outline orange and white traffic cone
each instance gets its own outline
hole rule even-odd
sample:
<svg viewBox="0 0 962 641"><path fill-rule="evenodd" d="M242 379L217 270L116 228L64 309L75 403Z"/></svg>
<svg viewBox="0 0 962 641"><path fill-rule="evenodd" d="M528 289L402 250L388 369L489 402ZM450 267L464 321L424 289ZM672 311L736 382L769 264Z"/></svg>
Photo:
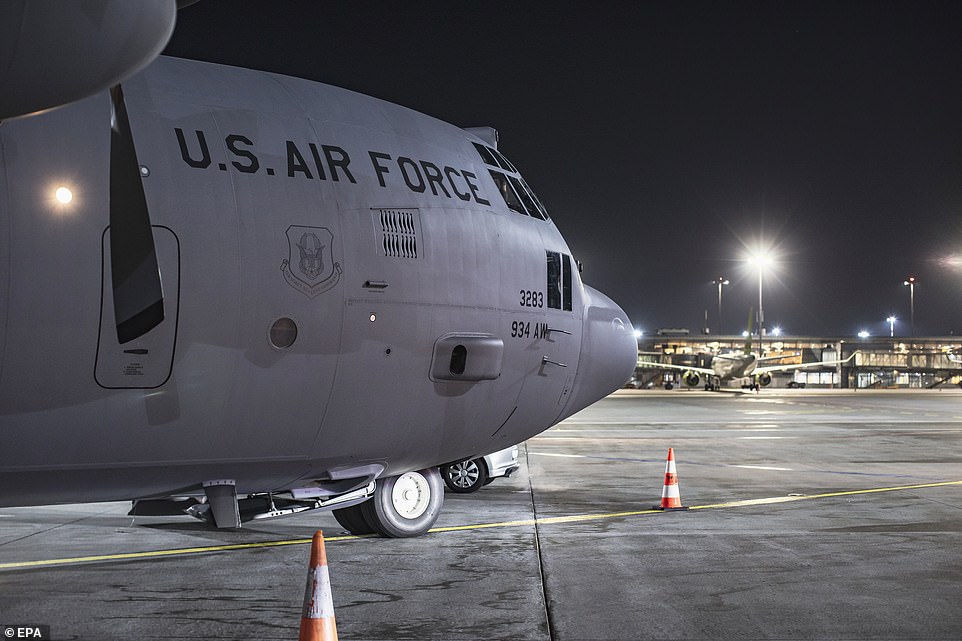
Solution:
<svg viewBox="0 0 962 641"><path fill-rule="evenodd" d="M323 531L319 530L313 535L310 561L305 592L299 635L299 641L337 641L337 635L329 574L323 535Z"/></svg>
<svg viewBox="0 0 962 641"><path fill-rule="evenodd" d="M660 506L653 507L653 509L664 510L687 510L687 507L683 507L681 502L675 463L673 448L669 448L662 497Z"/></svg>

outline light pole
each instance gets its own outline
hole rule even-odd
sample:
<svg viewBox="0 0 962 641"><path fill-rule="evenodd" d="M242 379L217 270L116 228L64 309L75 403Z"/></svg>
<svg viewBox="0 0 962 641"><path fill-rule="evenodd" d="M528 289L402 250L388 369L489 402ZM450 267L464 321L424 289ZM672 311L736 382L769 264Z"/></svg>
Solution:
<svg viewBox="0 0 962 641"><path fill-rule="evenodd" d="M719 327L718 331L720 332L721 316L722 294L722 286L731 284L729 280L725 278L720 276L713 281L712 282L718 286L718 309L717 320L716 322Z"/></svg>
<svg viewBox="0 0 962 641"><path fill-rule="evenodd" d="M915 276L909 276L903 283L904 286L909 286L910 292L910 337L914 338L914 288L917 283L917 280Z"/></svg>
<svg viewBox="0 0 962 641"><path fill-rule="evenodd" d="M760 338L764 336L763 286L763 275L766 267L771 266L774 262L771 253L765 250L758 250L750 254L748 261L751 265L757 267L758 271L758 297L759 301L758 308L758 334Z"/></svg>
<svg viewBox="0 0 962 641"><path fill-rule="evenodd" d="M762 266L759 266L759 295L758 318L758 332L760 338L764 336L764 317L762 297L763 287L763 274L764 270Z"/></svg>
<svg viewBox="0 0 962 641"><path fill-rule="evenodd" d="M894 324L897 319L894 315L890 315L890 316L886 318L886 320L890 325L890 337L894 337Z"/></svg>

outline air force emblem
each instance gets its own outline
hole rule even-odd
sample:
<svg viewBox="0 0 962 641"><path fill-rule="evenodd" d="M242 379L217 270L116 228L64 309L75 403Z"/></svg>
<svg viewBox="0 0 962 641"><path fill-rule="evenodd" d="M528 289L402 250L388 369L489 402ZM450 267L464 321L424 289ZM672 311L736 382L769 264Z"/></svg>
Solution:
<svg viewBox="0 0 962 641"><path fill-rule="evenodd" d="M280 268L288 284L311 299L335 286L342 272L341 264L334 262L332 253L333 235L329 229L322 227L312 227L291 225L286 232L289 245L289 258L282 261Z"/></svg>

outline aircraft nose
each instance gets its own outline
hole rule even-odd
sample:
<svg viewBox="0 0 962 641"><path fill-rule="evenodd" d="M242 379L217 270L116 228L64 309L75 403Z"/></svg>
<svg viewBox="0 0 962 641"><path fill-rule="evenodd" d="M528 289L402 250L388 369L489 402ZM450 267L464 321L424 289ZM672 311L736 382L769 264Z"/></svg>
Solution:
<svg viewBox="0 0 962 641"><path fill-rule="evenodd" d="M581 352L577 371L569 400L560 418L565 418L601 399L622 386L632 374L637 363L637 340L627 314L613 301L605 295L589 286L585 286L586 297Z"/></svg>

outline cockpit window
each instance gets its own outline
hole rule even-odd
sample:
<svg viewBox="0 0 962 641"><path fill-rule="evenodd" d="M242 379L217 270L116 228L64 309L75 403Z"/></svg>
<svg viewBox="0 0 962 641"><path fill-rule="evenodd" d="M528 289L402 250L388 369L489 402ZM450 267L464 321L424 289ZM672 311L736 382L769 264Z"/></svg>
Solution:
<svg viewBox="0 0 962 641"><path fill-rule="evenodd" d="M542 220L546 220L546 216L538 209L536 202L532 194L526 185L521 179L509 175L508 178L524 205L527 211L531 216Z"/></svg>
<svg viewBox="0 0 962 641"><path fill-rule="evenodd" d="M489 171L508 207L517 213L530 216L545 221L549 219L546 209L512 164L497 150L478 143L472 142L484 163L489 166Z"/></svg>
<svg viewBox="0 0 962 641"><path fill-rule="evenodd" d="M533 199L544 220L548 220L548 215L545 207L537 196L531 188L522 180L522 182L527 189L529 193Z"/></svg>
<svg viewBox="0 0 962 641"><path fill-rule="evenodd" d="M490 150L486 147L477 143L472 143L478 152L485 164L496 167L498 166Z"/></svg>
<svg viewBox="0 0 962 641"><path fill-rule="evenodd" d="M506 170L515 173L519 173L515 167L499 152L495 149L491 149L491 151L501 167Z"/></svg>
<svg viewBox="0 0 962 641"><path fill-rule="evenodd" d="M494 170L489 170L492 178L497 186L499 191L508 207L519 214L527 215L522 202L509 181L509 177L502 173Z"/></svg>
<svg viewBox="0 0 962 641"><path fill-rule="evenodd" d="M532 211L535 211L533 202L523 188L520 181L515 176L508 175L507 177L512 186L525 208L527 213L530 215Z"/></svg>

